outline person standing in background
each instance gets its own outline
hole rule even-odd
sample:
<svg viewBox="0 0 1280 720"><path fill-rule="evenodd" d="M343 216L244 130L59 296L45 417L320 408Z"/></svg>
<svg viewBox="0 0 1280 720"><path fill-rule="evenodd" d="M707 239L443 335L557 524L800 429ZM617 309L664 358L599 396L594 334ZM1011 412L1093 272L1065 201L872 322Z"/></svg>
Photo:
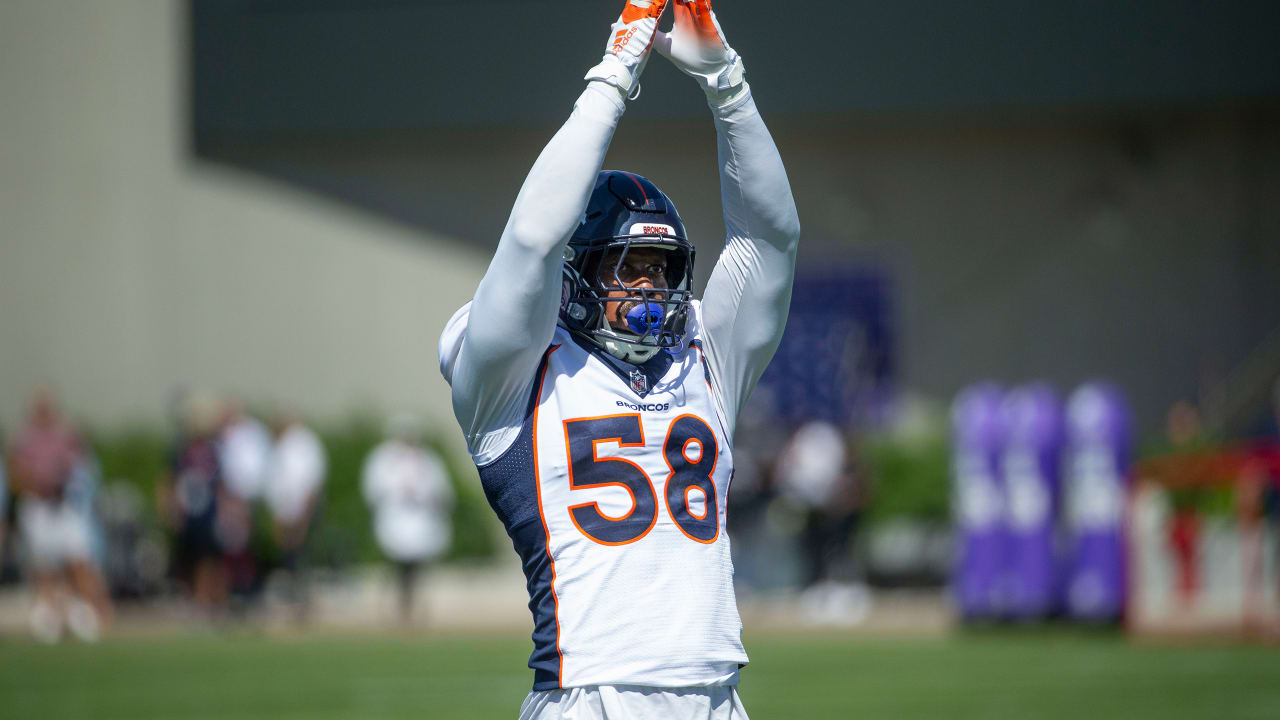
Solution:
<svg viewBox="0 0 1280 720"><path fill-rule="evenodd" d="M775 478L782 496L804 512L804 525L800 538L805 564L803 603L812 621L859 622L868 608L869 594L856 576L851 545L851 536L856 528L860 499L848 441L838 427L826 421L812 420L800 426L792 436L778 461Z"/></svg>
<svg viewBox="0 0 1280 720"><path fill-rule="evenodd" d="M803 540L806 564L805 587L811 587L829 579L834 566L848 550L848 535L851 528L854 503L846 442L839 429L829 422L813 420L799 427L788 442L776 469L776 478L782 494L806 513Z"/></svg>
<svg viewBox="0 0 1280 720"><path fill-rule="evenodd" d="M267 468L272 452L272 441L270 433L264 424L249 414L237 400L227 398L219 438L219 459L226 487L225 502L218 515L219 533L225 551L232 597L242 600L256 589L259 576L259 566L252 549L254 504L263 496Z"/></svg>
<svg viewBox="0 0 1280 720"><path fill-rule="evenodd" d="M42 385L33 391L27 423L17 434L9 453L9 473L15 494L20 496L20 527L28 553L36 592L30 623L36 638L52 643L61 636L64 619L71 632L83 640L95 640L112 618L112 608L105 584L90 559L90 529L85 517L66 499L67 486L82 455L79 439L61 414L51 388ZM64 601L62 590L64 580L72 596Z"/></svg>
<svg viewBox="0 0 1280 720"><path fill-rule="evenodd" d="M265 496L273 521L277 545L281 553L281 565L291 580L290 598L299 619L303 619L307 610L307 599L303 561L303 550L318 512L327 469L327 460L324 448L316 434L292 414L280 414L272 421L276 438L266 477Z"/></svg>
<svg viewBox="0 0 1280 720"><path fill-rule="evenodd" d="M437 454L422 444L420 427L412 417L400 416L388 423L388 439L375 447L366 460L362 471L362 494L372 511L375 537L384 554L396 565L398 572L400 620L406 625L412 624L416 580L423 565L431 563L449 550L452 532L451 516L456 498L446 469Z"/></svg>
<svg viewBox="0 0 1280 720"><path fill-rule="evenodd" d="M247 412L237 400L228 398L219 439L219 453L228 490L237 497L248 502L255 501L263 496L268 464L271 458L272 446L271 433L265 425Z"/></svg>
<svg viewBox="0 0 1280 720"><path fill-rule="evenodd" d="M2 573L5 565L5 541L7 536L8 524L8 489L4 450L5 444L3 428L0 428L0 573Z"/></svg>
<svg viewBox="0 0 1280 720"><path fill-rule="evenodd" d="M100 495L102 488L102 475L100 462L89 443L80 443L76 461L73 466L64 491L64 502L68 503L81 517L87 529L89 560L101 576L106 553L104 532L98 510ZM88 434L77 429L74 434L78 437L84 437Z"/></svg>
<svg viewBox="0 0 1280 720"><path fill-rule="evenodd" d="M197 610L209 618L220 617L226 606L228 595L227 569L218 527L218 516L227 496L218 455L217 438L221 409L217 398L207 393L194 392L184 395L181 430L171 458L169 472L157 487L157 504L168 527L175 537L174 563L181 582L187 586Z"/></svg>

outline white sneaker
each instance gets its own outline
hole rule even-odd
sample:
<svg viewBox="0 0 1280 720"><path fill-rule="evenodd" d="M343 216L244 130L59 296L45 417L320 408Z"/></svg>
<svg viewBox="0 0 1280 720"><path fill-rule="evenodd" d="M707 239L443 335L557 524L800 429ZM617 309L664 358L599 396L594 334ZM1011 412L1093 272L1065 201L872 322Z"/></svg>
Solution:
<svg viewBox="0 0 1280 720"><path fill-rule="evenodd" d="M60 640L62 633L62 622L58 612L50 603L40 600L33 605L29 618L29 623L32 634L38 641L48 644L54 644Z"/></svg>
<svg viewBox="0 0 1280 720"><path fill-rule="evenodd" d="M95 642L100 638L101 625L96 612L89 604L77 598L70 601L67 616L67 624L73 635L80 640L86 642Z"/></svg>

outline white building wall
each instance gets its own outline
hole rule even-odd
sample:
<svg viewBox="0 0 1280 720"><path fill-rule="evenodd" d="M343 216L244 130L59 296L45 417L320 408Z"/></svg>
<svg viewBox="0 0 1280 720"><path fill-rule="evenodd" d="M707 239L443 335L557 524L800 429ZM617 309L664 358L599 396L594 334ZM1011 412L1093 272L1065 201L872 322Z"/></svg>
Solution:
<svg viewBox="0 0 1280 720"><path fill-rule="evenodd" d="M481 254L246 175L195 162L187 152L185 3L174 0L8 0L0 5L0 421L11 428L21 415L29 388L41 381L52 382L73 415L99 425L160 421L173 388L191 386L234 392L254 403L285 404L319 419L339 417L352 409L425 409L436 423L452 423L446 387L436 367L435 341L450 313L470 297L488 260Z"/></svg>

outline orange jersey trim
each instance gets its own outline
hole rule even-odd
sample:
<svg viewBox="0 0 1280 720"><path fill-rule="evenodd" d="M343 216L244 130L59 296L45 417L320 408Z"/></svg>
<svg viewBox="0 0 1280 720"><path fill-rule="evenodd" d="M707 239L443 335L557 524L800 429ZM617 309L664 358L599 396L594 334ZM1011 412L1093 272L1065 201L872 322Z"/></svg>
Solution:
<svg viewBox="0 0 1280 720"><path fill-rule="evenodd" d="M543 527L546 540L546 551L551 569L551 591L555 608L556 640L556 651L560 661L558 665L557 680L558 687L563 688L563 675L564 663L560 639L561 626L559 622L559 604L556 592L556 572L554 558L551 551L551 539L543 508L540 483L540 467L538 457L539 450L538 439L538 414L542 399L542 393L546 374L550 364L549 358L561 345L552 345L544 355L546 361L539 379L533 418L532 437L534 475L539 517Z"/></svg>

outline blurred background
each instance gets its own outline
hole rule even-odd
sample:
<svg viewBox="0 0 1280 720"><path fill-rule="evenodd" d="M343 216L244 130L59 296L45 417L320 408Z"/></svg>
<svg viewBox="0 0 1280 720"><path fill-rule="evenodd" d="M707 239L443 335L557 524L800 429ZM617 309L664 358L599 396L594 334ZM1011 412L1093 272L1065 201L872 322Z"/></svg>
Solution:
<svg viewBox="0 0 1280 720"><path fill-rule="evenodd" d="M751 665L742 678L747 705L761 717L1073 715L1082 690L1102 715L1274 717L1280 707L1280 350L1280 8L1273 2L867 2L722 0L716 6L788 168L804 231L788 334L739 424L730 525ZM528 608L518 561L486 502L454 421L434 349L446 319L474 293L528 167L567 114L619 8L599 1L326 0L0 1L0 694L2 716L228 715L509 717L527 690ZM704 284L723 234L713 128L698 90L664 61L652 61L605 163L650 177L676 201L700 254L697 283ZM136 695L118 692L114 672L157 678ZM257 682L262 667L279 670L278 683Z"/></svg>

